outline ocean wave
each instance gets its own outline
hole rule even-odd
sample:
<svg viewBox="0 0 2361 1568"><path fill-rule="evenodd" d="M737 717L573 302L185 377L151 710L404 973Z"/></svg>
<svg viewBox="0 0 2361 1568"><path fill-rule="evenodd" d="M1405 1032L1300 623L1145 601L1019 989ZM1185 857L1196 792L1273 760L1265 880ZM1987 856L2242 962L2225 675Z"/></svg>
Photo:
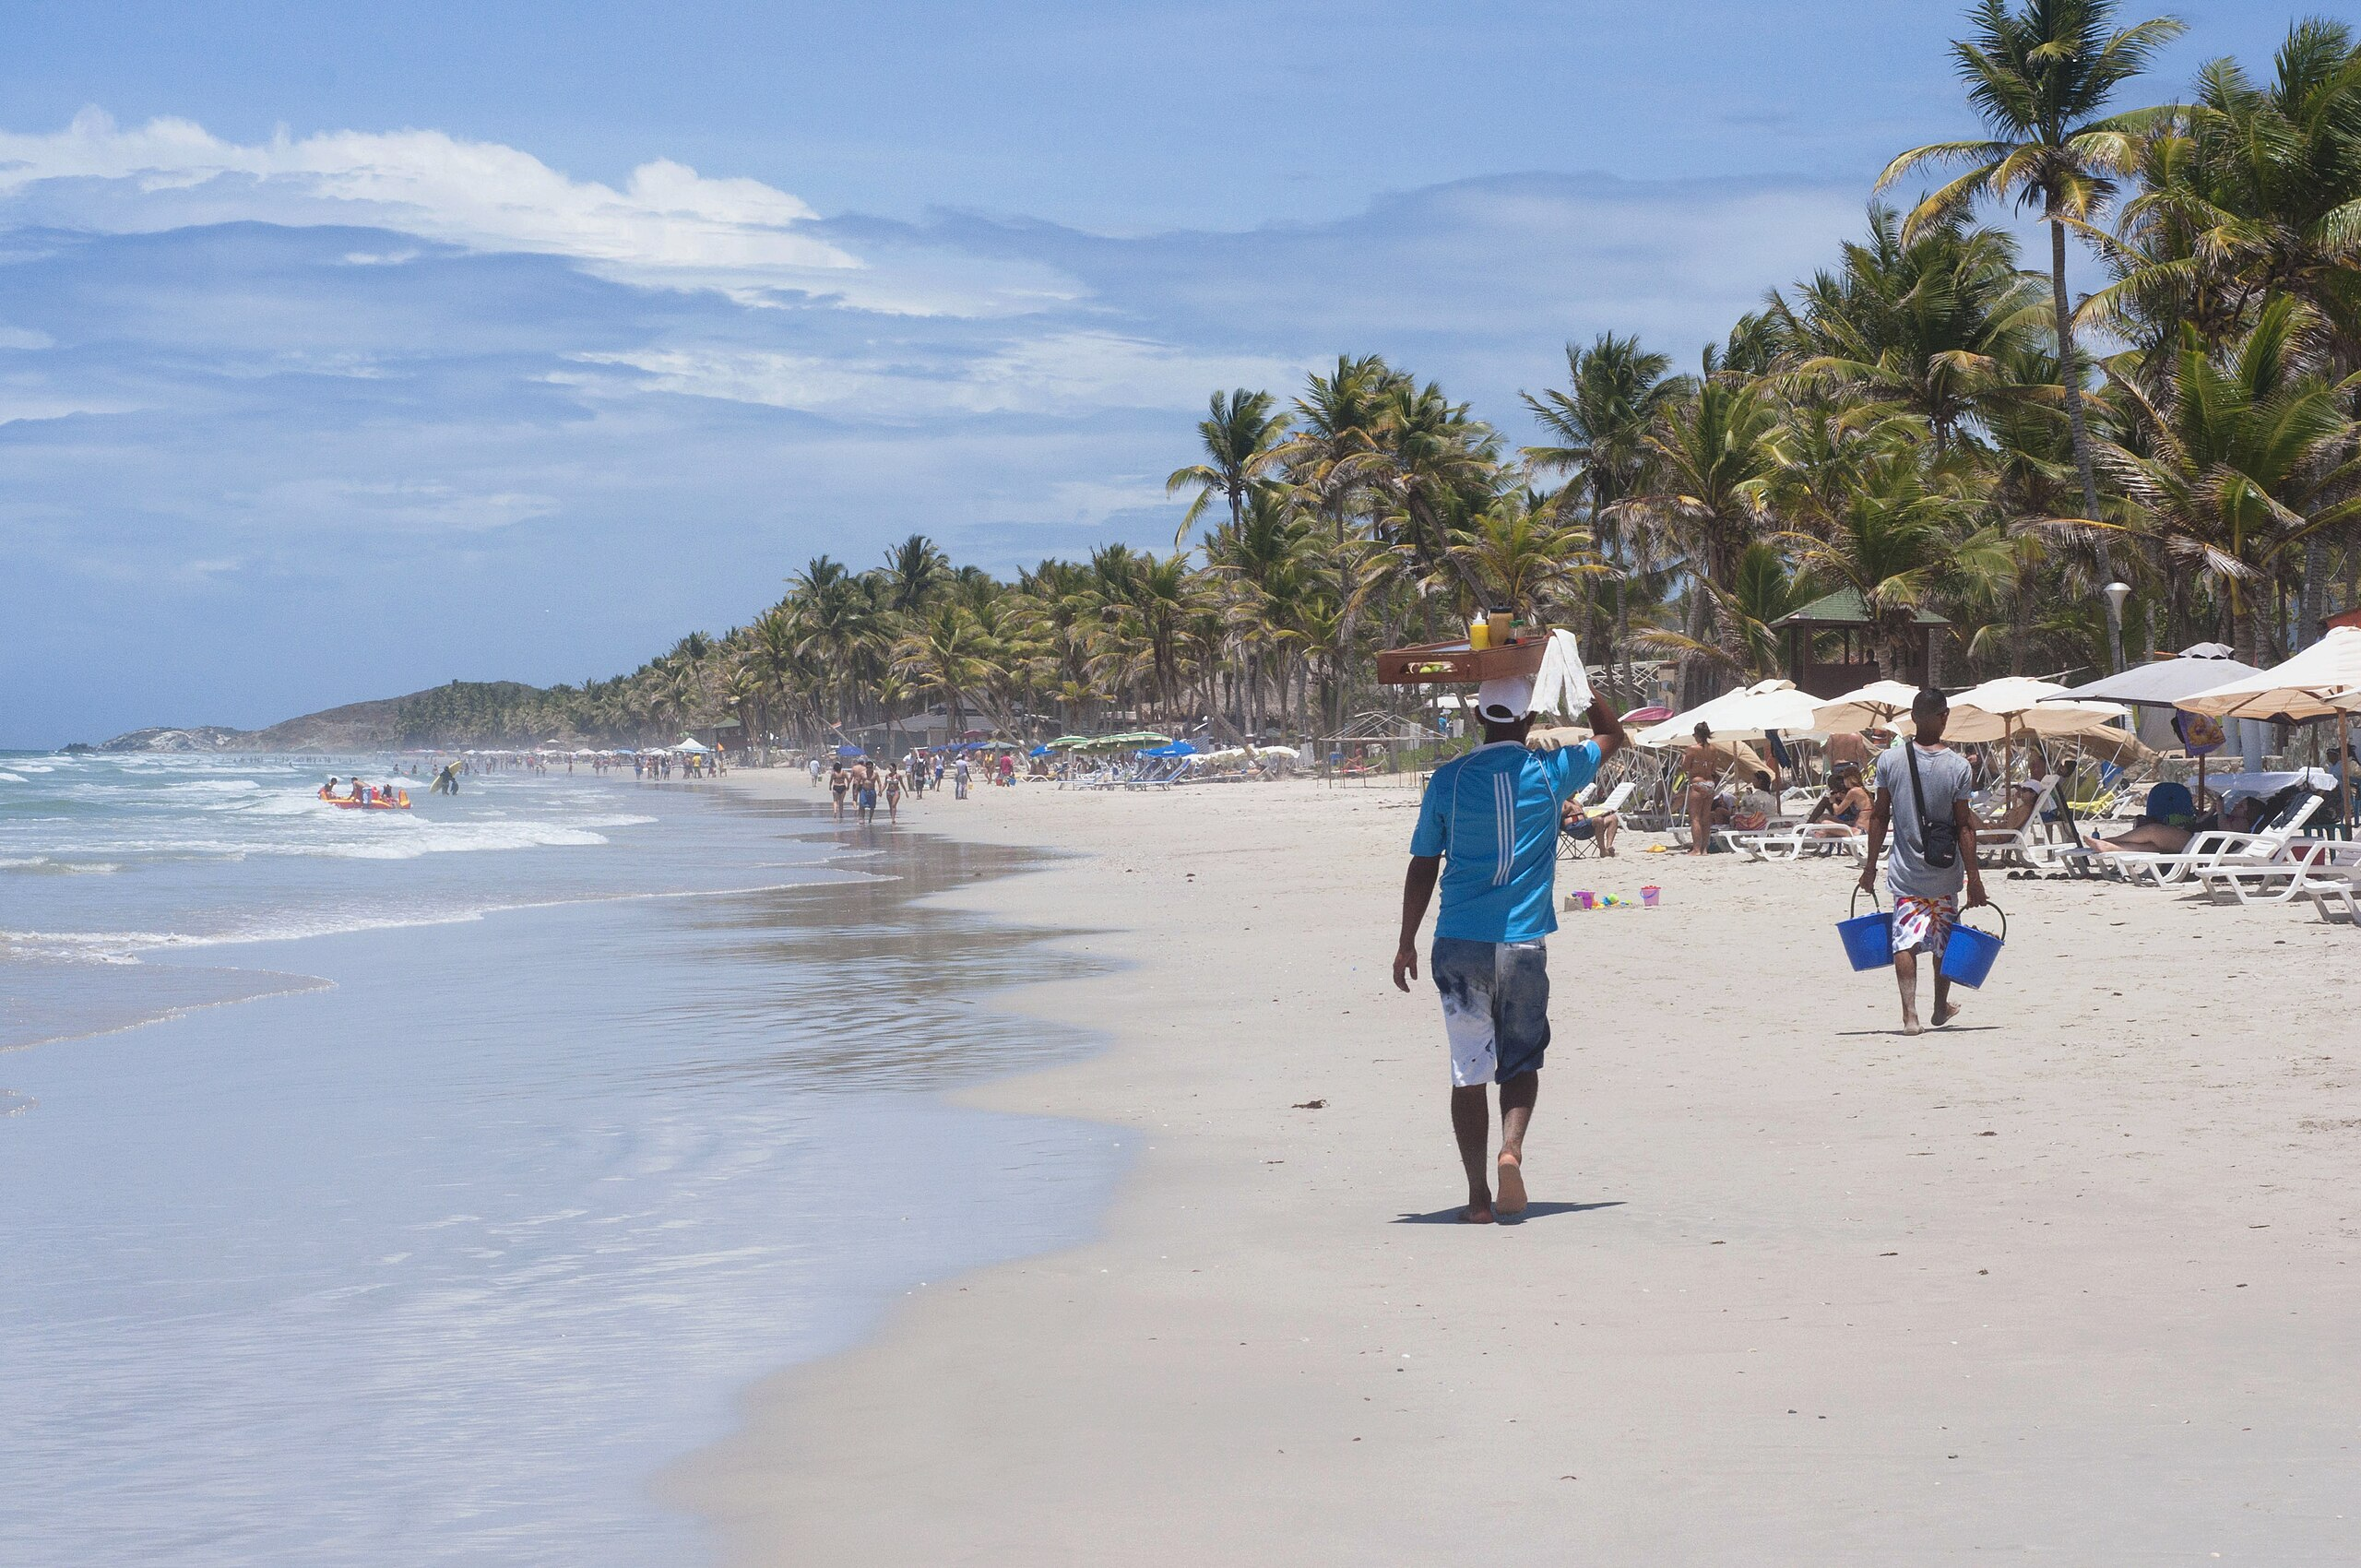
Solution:
<svg viewBox="0 0 2361 1568"><path fill-rule="evenodd" d="M29 857L0 857L0 870L28 874L103 874L120 872L123 868L120 862L102 861L78 861L58 860L51 856L36 854Z"/></svg>
<svg viewBox="0 0 2361 1568"><path fill-rule="evenodd" d="M504 822L497 824L412 823L355 825L350 834L335 837L233 837L220 835L161 836L127 834L101 841L78 841L48 845L47 857L125 855L147 858L234 859L260 856L401 861L433 854L545 848L594 847L611 842L605 836L589 828L548 822Z"/></svg>

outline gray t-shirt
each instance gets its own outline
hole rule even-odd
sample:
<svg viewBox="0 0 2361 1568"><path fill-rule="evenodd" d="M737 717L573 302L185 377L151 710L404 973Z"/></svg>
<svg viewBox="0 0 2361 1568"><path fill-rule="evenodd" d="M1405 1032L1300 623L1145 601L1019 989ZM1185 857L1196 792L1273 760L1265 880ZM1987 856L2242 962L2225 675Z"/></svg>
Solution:
<svg viewBox="0 0 2361 1568"><path fill-rule="evenodd" d="M1930 869L1924 861L1919 818L1904 747L1898 744L1880 754L1876 768L1876 783L1892 802L1888 842L1888 882L1893 895L1931 897L1957 896L1964 884L1964 849L1950 868ZM1929 817L1940 823L1953 820L1955 803L1972 794L1972 773L1966 759L1952 749L1930 750L1913 742L1907 744L1916 751L1919 783Z"/></svg>

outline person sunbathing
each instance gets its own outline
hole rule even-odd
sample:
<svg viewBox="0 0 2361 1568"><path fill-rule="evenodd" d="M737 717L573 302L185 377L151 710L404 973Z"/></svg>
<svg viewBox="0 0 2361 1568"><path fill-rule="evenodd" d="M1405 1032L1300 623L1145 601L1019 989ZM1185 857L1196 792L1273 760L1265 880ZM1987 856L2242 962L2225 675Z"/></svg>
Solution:
<svg viewBox="0 0 2361 1568"><path fill-rule="evenodd" d="M2011 785L2008 792L2009 804L2004 812L1993 816L1978 816L1979 833L2013 834L2021 830L2031 821L2035 808L2042 797L2047 777L2047 765L2036 751L2029 761L2027 780Z"/></svg>
<svg viewBox="0 0 2361 1568"><path fill-rule="evenodd" d="M2255 798L2241 799L2225 810L2218 819L2210 820L2197 816L2194 802L2186 786L2168 782L2152 788L2144 811L2128 830L2112 837L2093 837L2090 847L2102 852L2183 853L2197 833L2216 827L2233 832L2250 832L2261 814L2261 802Z"/></svg>

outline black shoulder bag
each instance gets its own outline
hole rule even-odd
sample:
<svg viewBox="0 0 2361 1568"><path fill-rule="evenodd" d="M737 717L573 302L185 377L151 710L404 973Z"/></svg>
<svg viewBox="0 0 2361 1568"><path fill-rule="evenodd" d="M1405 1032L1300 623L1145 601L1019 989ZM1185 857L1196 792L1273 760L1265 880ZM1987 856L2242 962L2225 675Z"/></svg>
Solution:
<svg viewBox="0 0 2361 1568"><path fill-rule="evenodd" d="M1916 742L1906 740L1903 742L1912 784L1923 860L1930 869L1948 869L1957 861L1960 849L1959 831L1955 821L1949 817L1939 823L1930 819L1916 757Z"/></svg>

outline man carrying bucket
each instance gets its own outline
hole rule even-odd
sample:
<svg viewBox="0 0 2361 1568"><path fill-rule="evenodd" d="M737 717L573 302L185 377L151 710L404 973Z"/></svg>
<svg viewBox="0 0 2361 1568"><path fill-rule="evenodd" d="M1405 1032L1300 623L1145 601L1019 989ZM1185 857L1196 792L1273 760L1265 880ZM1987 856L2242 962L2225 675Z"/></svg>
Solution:
<svg viewBox="0 0 2361 1568"><path fill-rule="evenodd" d="M1476 697L1485 744L1436 768L1426 788L1411 845L1393 980L1405 992L1418 974L1417 935L1440 880L1442 901L1431 954L1432 977L1441 994L1452 1068L1452 1121L1469 1186L1463 1223L1485 1224L1527 1206L1521 1158L1549 1034L1545 939L1555 929L1554 874L1560 811L1625 742L1621 724L1605 700L1595 694L1587 716L1596 738L1577 746L1526 750L1535 682L1524 676L1484 681ZM1496 1205L1487 1161L1489 1130L1487 1084L1497 1082L1502 1115Z"/></svg>
<svg viewBox="0 0 2361 1568"><path fill-rule="evenodd" d="M1859 887L1874 896L1878 856L1892 832L1887 877L1893 902L1891 947L1900 994L1904 1035L1921 1034L1916 994L1917 953L1934 954L1933 1021L1938 1028L1953 1020L1960 1008L1950 1000L1951 981L1940 969L1944 944L1958 915L1964 879L1969 909L1987 903L1975 857L1976 820L1969 804L1973 778L1967 761L1941 743L1949 703L1940 691L1928 686L1918 691L1911 708L1916 738L1879 756L1875 774L1877 788Z"/></svg>

